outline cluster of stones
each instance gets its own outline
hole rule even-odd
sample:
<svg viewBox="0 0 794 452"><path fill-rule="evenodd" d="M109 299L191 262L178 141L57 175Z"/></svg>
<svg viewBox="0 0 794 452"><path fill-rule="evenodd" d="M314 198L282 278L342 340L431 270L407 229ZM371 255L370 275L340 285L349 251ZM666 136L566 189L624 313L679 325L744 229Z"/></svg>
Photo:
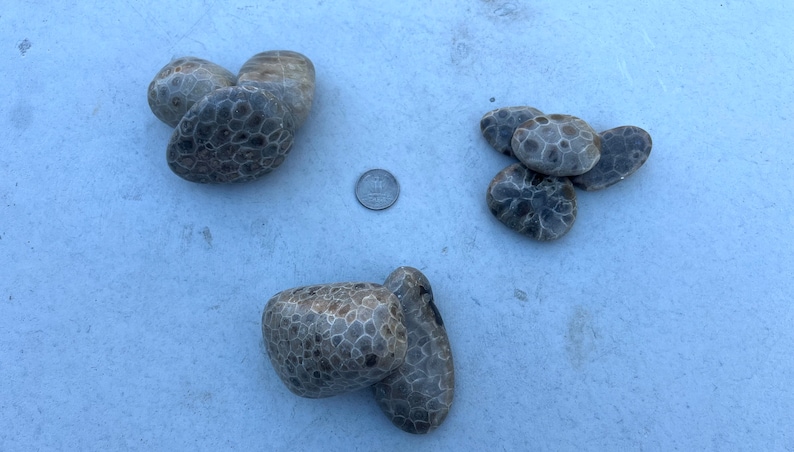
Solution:
<svg viewBox="0 0 794 452"><path fill-rule="evenodd" d="M409 433L426 433L438 427L448 414L454 396L454 369L450 345L441 316L435 304L429 281L419 270L409 267L400 267L390 274L383 284L359 282L340 283L301 287L280 292L268 301L262 316L262 330L264 342L270 361L283 383L295 394L309 398L328 397L372 386L378 404L384 413L396 426Z"/></svg>
<svg viewBox="0 0 794 452"><path fill-rule="evenodd" d="M498 152L516 158L519 162L509 166L497 174L488 187L486 199L490 211L500 221L511 229L541 241L555 240L566 234L574 224L577 212L575 187L588 191L599 190L620 182L640 168L650 155L652 144L651 136L641 128L633 126L622 126L599 133L583 120L574 116L559 114L543 114L540 110L526 106L500 108L486 113L481 120L480 129L487 142Z"/></svg>
<svg viewBox="0 0 794 452"><path fill-rule="evenodd" d="M155 116L175 129L167 146L166 156L169 167L175 174L191 182L206 183L244 182L254 180L270 172L282 163L291 150L295 132L306 120L312 105L315 83L315 70L312 62L302 54L290 51L267 51L255 55L244 64L237 75L212 62L194 57L184 57L173 60L159 71L148 87L148 103Z"/></svg>

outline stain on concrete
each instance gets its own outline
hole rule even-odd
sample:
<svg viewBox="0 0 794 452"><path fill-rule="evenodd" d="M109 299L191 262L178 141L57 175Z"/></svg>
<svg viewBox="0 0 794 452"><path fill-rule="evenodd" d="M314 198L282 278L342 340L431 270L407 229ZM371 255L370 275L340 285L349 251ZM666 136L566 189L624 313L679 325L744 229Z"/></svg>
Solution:
<svg viewBox="0 0 794 452"><path fill-rule="evenodd" d="M568 322L566 338L566 350L569 361L575 369L581 369L585 363L589 360L591 354L595 351L597 334L593 326L593 317L591 313L582 306L576 306Z"/></svg>
<svg viewBox="0 0 794 452"><path fill-rule="evenodd" d="M22 41L18 43L17 47L20 53L20 55L24 57L29 50L32 46L32 44L27 38L22 40Z"/></svg>
<svg viewBox="0 0 794 452"><path fill-rule="evenodd" d="M209 246L212 247L212 244L213 238L210 230L209 227L204 227L202 231L202 236L203 234L204 239Z"/></svg>

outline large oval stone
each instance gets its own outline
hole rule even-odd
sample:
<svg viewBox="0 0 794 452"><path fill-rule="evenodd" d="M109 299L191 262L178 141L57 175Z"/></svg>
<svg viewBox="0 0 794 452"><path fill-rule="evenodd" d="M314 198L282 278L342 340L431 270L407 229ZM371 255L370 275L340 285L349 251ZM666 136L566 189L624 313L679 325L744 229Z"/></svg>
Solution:
<svg viewBox="0 0 794 452"><path fill-rule="evenodd" d="M543 241L558 239L567 233L573 225L577 214L576 194L573 185L567 177L548 176L532 171L520 163L516 163L499 172L488 187L486 199L490 211L495 217L509 228L538 240Z"/></svg>
<svg viewBox="0 0 794 452"><path fill-rule="evenodd" d="M186 180L201 183L218 183L243 182L257 179L280 165L291 150L295 127L294 115L273 94L251 86L234 86L213 91L193 106L178 123L167 146L167 162L172 171Z"/></svg>
<svg viewBox="0 0 794 452"><path fill-rule="evenodd" d="M370 386L386 377L404 362L407 346L407 335L399 300L390 290L380 284L356 282L300 287L278 293L268 301L262 317L262 330L264 342L270 361L283 383L296 395L311 398L328 397Z"/></svg>
<svg viewBox="0 0 794 452"><path fill-rule="evenodd" d="M539 173L555 176L570 176L582 174L590 170L598 161L600 157L600 139L597 133L582 119L569 115L552 114L538 116L519 125L514 132L511 143L513 152L517 158L529 168Z"/></svg>
<svg viewBox="0 0 794 452"><path fill-rule="evenodd" d="M589 191L599 190L618 183L638 170L647 160L650 154L652 146L651 136L643 129L633 126L622 126L605 131L600 134L601 148L601 156L598 162L592 169L585 173L571 178L572 183L579 188Z"/></svg>

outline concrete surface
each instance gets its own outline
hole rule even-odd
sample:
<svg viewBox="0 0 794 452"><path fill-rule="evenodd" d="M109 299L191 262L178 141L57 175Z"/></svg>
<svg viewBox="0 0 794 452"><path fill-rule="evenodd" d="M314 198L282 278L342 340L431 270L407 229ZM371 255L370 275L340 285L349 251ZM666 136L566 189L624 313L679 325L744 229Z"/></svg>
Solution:
<svg viewBox="0 0 794 452"><path fill-rule="evenodd" d="M13 0L0 11L0 82L2 86L0 176L0 450L741 450L794 451L794 307L793 121L794 7L789 1L607 1L591 2L450 0L361 4L353 1L42 2ZM380 282L399 265L418 266L430 278L453 345L457 375L456 401L444 426L427 436L412 436L393 428L366 391L323 400L303 400L287 392L266 360L260 332L260 313L271 294L303 284L357 280ZM202 186L183 181L169 171L163 154L171 131L150 113L145 94L149 81L172 57L195 54L236 71L251 54L272 49L297 50L314 60L318 78L315 106L286 163L263 180L240 186ZM555 243L537 243L509 230L489 215L483 198L490 179L512 160L491 151L477 129L480 116L495 107L525 104L586 119L598 130L631 123L650 131L655 145L647 165L625 182L598 193L579 193L579 216L571 233ZM392 170L402 185L401 199L387 211L369 212L356 202L352 187L360 174L374 166Z"/></svg>

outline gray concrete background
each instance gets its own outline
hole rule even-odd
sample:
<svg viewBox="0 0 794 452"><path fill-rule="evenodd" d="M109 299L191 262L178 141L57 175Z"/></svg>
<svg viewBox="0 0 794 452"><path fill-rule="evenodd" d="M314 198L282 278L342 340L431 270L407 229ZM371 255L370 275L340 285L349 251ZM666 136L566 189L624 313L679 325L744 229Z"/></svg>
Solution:
<svg viewBox="0 0 794 452"><path fill-rule="evenodd" d="M450 0L361 4L353 1L40 2L12 0L0 10L0 131L0 256L0 450L794 450L793 200L794 8L789 1L608 1L592 2ZM411 436L391 426L367 390L324 400L301 399L287 392L266 360L260 332L260 313L271 294L303 284L357 280L380 282L400 264L421 268L431 281L451 339L457 371L456 403L443 427L427 436ZM145 94L150 79L173 57L195 54L235 71L254 53L275 49L297 50L312 58L317 70L316 103L286 162L267 178L242 186L200 186L171 174L163 158L170 130L150 113ZM655 145L648 163L625 182L598 193L578 193L579 215L573 230L560 241L539 244L504 227L486 210L485 189L493 176L512 161L490 149L478 132L479 117L495 107L529 104L546 112L578 115L600 130L631 123L650 131ZM371 212L357 204L352 190L359 175L374 166L392 170L402 185L401 197L389 211Z"/></svg>

